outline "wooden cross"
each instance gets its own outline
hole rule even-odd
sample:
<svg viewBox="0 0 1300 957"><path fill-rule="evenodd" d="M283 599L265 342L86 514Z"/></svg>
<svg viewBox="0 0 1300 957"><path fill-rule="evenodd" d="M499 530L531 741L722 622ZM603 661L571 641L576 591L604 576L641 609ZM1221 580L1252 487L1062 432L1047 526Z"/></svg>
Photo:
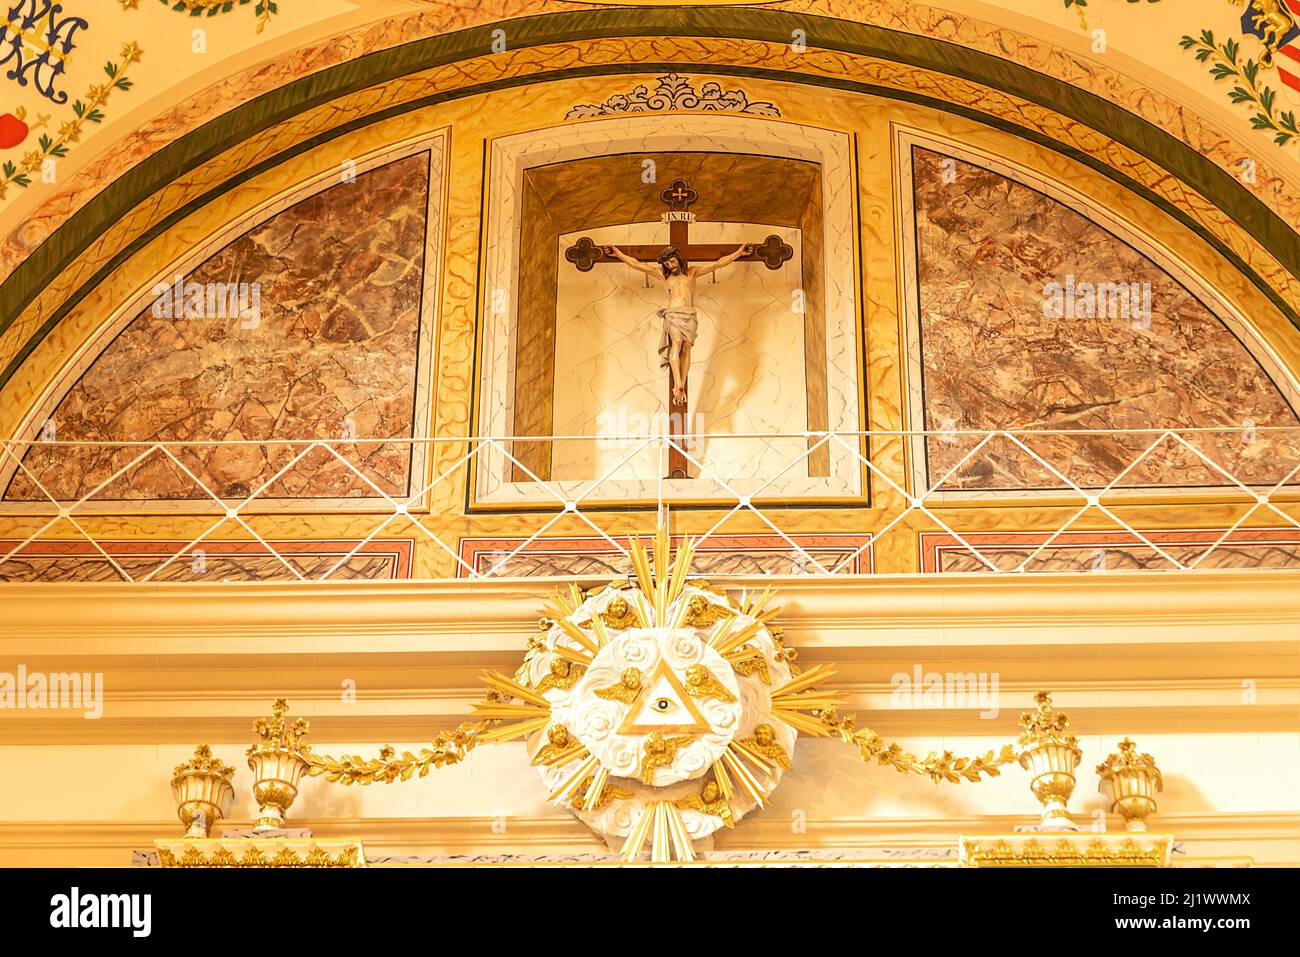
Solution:
<svg viewBox="0 0 1300 957"><path fill-rule="evenodd" d="M669 245L676 248L687 262L716 260L734 251L742 242L719 244L690 244L689 239L689 225L696 220L690 208L698 199L698 192L681 179L677 179L661 192L661 198L668 207L661 220L669 224ZM670 376L668 400L670 428L674 443L669 450L667 478L688 478L687 459L680 447L687 416L687 405L673 400ZM770 269L777 269L793 257L793 249L776 234L767 236L761 243L749 243L753 250L750 254L739 257L737 261L761 261ZM582 272L590 271L597 263L618 262L604 247L583 236L565 251L565 259ZM657 245L628 245L619 247L625 254L642 262L657 262L665 247ZM683 369L683 388L686 373Z"/></svg>

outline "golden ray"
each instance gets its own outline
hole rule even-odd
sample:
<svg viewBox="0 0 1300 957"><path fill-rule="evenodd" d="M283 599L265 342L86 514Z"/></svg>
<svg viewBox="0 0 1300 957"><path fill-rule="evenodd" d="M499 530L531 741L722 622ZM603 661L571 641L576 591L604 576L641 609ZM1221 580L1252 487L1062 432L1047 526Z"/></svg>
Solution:
<svg viewBox="0 0 1300 957"><path fill-rule="evenodd" d="M610 640L604 621L599 614L593 614L589 621L589 625L596 636L598 646L602 648L608 645Z"/></svg>
<svg viewBox="0 0 1300 957"><path fill-rule="evenodd" d="M652 607L654 602L654 590L653 575L649 566L649 561L645 550L639 539L633 537L629 542L629 553L635 574L637 586L642 594Z"/></svg>
<svg viewBox="0 0 1300 957"><path fill-rule="evenodd" d="M737 621L736 617L730 617L718 621L713 628L706 642L707 645L716 649L722 642L726 640L728 635L736 625Z"/></svg>
<svg viewBox="0 0 1300 957"><path fill-rule="evenodd" d="M656 802L653 806L654 817L651 853L651 862L657 864L671 861L669 840L670 828L665 802Z"/></svg>
<svg viewBox="0 0 1300 957"><path fill-rule="evenodd" d="M583 810L590 812L595 809L606 783L609 774L608 769L602 766L595 773L592 777L591 783L584 794L581 802Z"/></svg>
<svg viewBox="0 0 1300 957"><path fill-rule="evenodd" d="M556 643L550 650L557 656L583 666L589 666L593 660L593 656Z"/></svg>
<svg viewBox="0 0 1300 957"><path fill-rule="evenodd" d="M809 711L824 710L837 707L842 704L847 696L845 692L835 691L812 691L799 694L772 698L773 707L788 710L800 710Z"/></svg>
<svg viewBox="0 0 1300 957"><path fill-rule="evenodd" d="M784 685L772 691L772 698L776 698L793 694L810 688L814 685L835 675L836 671L832 665L826 664L819 664L800 673Z"/></svg>
<svg viewBox="0 0 1300 957"><path fill-rule="evenodd" d="M743 764L737 755L730 747L722 755L721 760L734 779L740 790L746 792L753 801L761 808L765 808L767 804L767 792L755 777Z"/></svg>
<svg viewBox="0 0 1300 957"><path fill-rule="evenodd" d="M532 765L557 766L561 766L582 757L586 757L588 753L584 745L579 744L570 748L553 753L543 760L533 760Z"/></svg>
<svg viewBox="0 0 1300 957"><path fill-rule="evenodd" d="M742 604L742 613L750 617L756 618L760 618L762 611L775 595L774 589L767 588L759 595L757 599L753 599L746 596ZM769 613L769 615L774 615L775 611Z"/></svg>
<svg viewBox="0 0 1300 957"><path fill-rule="evenodd" d="M756 620L745 623L717 642L714 646L719 653L724 655L728 652L742 645L757 635L763 627L763 622ZM733 622L737 619L729 619Z"/></svg>
<svg viewBox="0 0 1300 957"><path fill-rule="evenodd" d="M730 802L735 794L734 789L723 764L720 760L713 763L713 768L715 779L718 784L719 789L724 799Z"/></svg>
<svg viewBox="0 0 1300 957"><path fill-rule="evenodd" d="M552 612L552 617L565 617L571 614L577 610L577 605L572 604L570 597L562 591L558 591L552 596L551 603L546 610ZM557 612L561 614L556 615Z"/></svg>
<svg viewBox="0 0 1300 957"><path fill-rule="evenodd" d="M801 712L787 709L771 708L771 715L803 733L818 737L827 735L831 733L819 720Z"/></svg>
<svg viewBox="0 0 1300 957"><path fill-rule="evenodd" d="M696 544L695 540L686 539L677 551L672 567L668 591L665 604L670 605L677 601L682 592L693 561Z"/></svg>
<svg viewBox="0 0 1300 957"><path fill-rule="evenodd" d="M669 571L669 565L670 543L666 527L662 524L657 527L654 543L654 570L656 579L667 579Z"/></svg>
<svg viewBox="0 0 1300 957"><path fill-rule="evenodd" d="M474 713L480 716L504 719L531 719L541 717L550 717L550 708L543 709L531 704L520 704L508 702L500 702L486 701L477 703L473 707Z"/></svg>
<svg viewBox="0 0 1300 957"><path fill-rule="evenodd" d="M556 620L556 624L561 628L565 635L573 640L594 655L600 650L595 641L573 622L566 617L561 617ZM549 609L554 615L554 610Z"/></svg>
<svg viewBox="0 0 1300 957"><path fill-rule="evenodd" d="M662 801L659 805L662 815L666 822L668 834L677 860L684 862L695 861L695 856L690 837L676 805L670 802Z"/></svg>
<svg viewBox="0 0 1300 957"><path fill-rule="evenodd" d="M581 591L576 583L570 583L570 600L575 612L580 607L585 599Z"/></svg>
<svg viewBox="0 0 1300 957"><path fill-rule="evenodd" d="M498 690L512 697L518 698L542 707L549 709L550 703L544 696L504 675L494 671L486 670L480 674L481 680Z"/></svg>
<svg viewBox="0 0 1300 957"><path fill-rule="evenodd" d="M625 862L634 862L641 852L654 820L653 807L644 809L641 815L629 833L620 853Z"/></svg>
<svg viewBox="0 0 1300 957"><path fill-rule="evenodd" d="M776 769L775 763L756 751L752 748L743 742L738 740L733 740L730 745L738 753L765 771L769 772Z"/></svg>
<svg viewBox="0 0 1300 957"><path fill-rule="evenodd" d="M655 611L656 625L662 626L667 624L668 588L670 577L669 560L670 544L666 528L661 525L657 530L654 545L655 603Z"/></svg>
<svg viewBox="0 0 1300 957"><path fill-rule="evenodd" d="M633 594L629 603L635 613L639 626L646 628L651 627L652 623L644 605L644 596Z"/></svg>
<svg viewBox="0 0 1300 957"><path fill-rule="evenodd" d="M684 601L677 604L671 620L668 624L673 628L679 628L683 627L688 613L690 601Z"/></svg>
<svg viewBox="0 0 1300 957"><path fill-rule="evenodd" d="M546 727L550 721L549 712L547 715L491 729L481 734L478 739L484 743L500 743L538 731Z"/></svg>
<svg viewBox="0 0 1300 957"><path fill-rule="evenodd" d="M593 756L589 756L577 765L576 769L572 771L550 795L549 800L553 802L568 800L588 776L593 774L599 766L599 760Z"/></svg>

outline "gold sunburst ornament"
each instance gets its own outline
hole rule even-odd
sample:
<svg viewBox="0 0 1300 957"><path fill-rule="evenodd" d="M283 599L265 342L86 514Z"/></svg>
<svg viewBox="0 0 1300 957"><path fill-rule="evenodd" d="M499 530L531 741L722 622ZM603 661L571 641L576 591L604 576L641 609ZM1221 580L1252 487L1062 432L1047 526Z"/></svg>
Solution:
<svg viewBox="0 0 1300 957"><path fill-rule="evenodd" d="M459 760L477 744L522 739L551 801L567 809L608 840L620 845L625 861L639 861L648 849L651 862L695 860L694 843L766 806L784 774L793 769L798 735L835 736L857 746L862 758L941 781L979 780L1015 758L1010 747L977 759L910 755L835 711L844 694L816 688L836 673L830 664L799 670L771 622L770 592L733 598L689 576L695 546L687 540L671 558L668 536L660 530L650 555L637 539L629 544L635 577L584 592L575 586L556 597L515 676L484 672L489 692L474 709L478 719L442 736L418 755L384 749L379 760L307 754L311 773L343 784L400 781Z"/></svg>

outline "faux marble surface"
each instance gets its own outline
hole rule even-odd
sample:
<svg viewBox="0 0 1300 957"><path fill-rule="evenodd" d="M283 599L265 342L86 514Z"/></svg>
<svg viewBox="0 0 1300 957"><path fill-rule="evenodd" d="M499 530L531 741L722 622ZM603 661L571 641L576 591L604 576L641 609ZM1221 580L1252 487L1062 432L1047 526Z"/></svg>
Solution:
<svg viewBox="0 0 1300 957"><path fill-rule="evenodd" d="M608 554L568 555L522 553L507 562L494 574L498 577L554 577L624 575L632 572L631 563L617 552ZM729 576L736 575L788 575L818 572L802 555L791 549L780 550L700 553L692 568L701 575ZM809 554L825 568L836 568L852 551L832 552L810 549ZM484 574L490 571L500 559L486 554L479 556L477 569Z"/></svg>
<svg viewBox="0 0 1300 957"><path fill-rule="evenodd" d="M1250 427L1295 426L1298 420L1282 394L1223 322L1153 261L1062 203L993 171L919 147L913 153L925 427L933 430L1222 428L1224 432L1190 439L1206 456L1245 482L1275 482L1300 460L1300 433L1249 433ZM1034 436L1025 443L1077 485L1105 486L1156 440L1153 434L1106 437ZM1150 325L1127 318L1044 318L1044 286L1071 276L1078 282L1150 283ZM999 440L979 452L942 485L944 489L1061 488L1065 484L1010 443ZM1185 449L1166 442L1124 478L1120 485L1222 486L1226 481ZM929 482L933 484L955 467L979 438L928 442Z"/></svg>
<svg viewBox="0 0 1300 957"><path fill-rule="evenodd" d="M412 434L424 258L429 153L416 153L333 186L273 216L189 272L185 281L261 283L261 318L253 329L235 318L158 318L148 306L124 328L64 397L52 415L59 441L249 440L406 437ZM183 449L176 454L203 483L224 499L248 495L288 462L300 449L273 444ZM129 462L141 450L126 448L78 449L35 446L24 459L40 483L60 500L79 498ZM375 491L325 451L311 452L265 492L269 498L371 497ZM101 500L205 497L180 470L157 454L120 477L95 497ZM377 442L345 447L340 452L389 494L405 492L411 455L410 444ZM8 501L45 499L25 476L18 474L5 495Z"/></svg>
<svg viewBox="0 0 1300 957"><path fill-rule="evenodd" d="M1175 567L1149 545L1129 544L1050 546L1039 553L1025 568L1025 572L1068 572L1153 570L1166 571ZM1201 569L1259 569L1300 568L1300 543L1226 543L1218 546L1196 565ZM939 549L939 572L991 573L991 569L961 546ZM1000 571L1011 571L1021 565L1034 551L1037 546L993 546L979 549ZM1212 540L1197 544L1157 543L1169 555L1184 565L1194 562L1214 544Z"/></svg>
<svg viewBox="0 0 1300 957"><path fill-rule="evenodd" d="M873 569L873 550L869 535L799 534L791 536L799 549L777 536L711 535L696 554L693 568L701 575L723 576L744 575L784 575L821 573L809 560L809 556L825 570L837 569L844 562L844 573L870 573ZM495 574L500 577L605 577L632 574L630 560L601 539L559 539L543 537L507 560ZM475 540L462 541L462 558L480 573L487 573L523 543L521 539ZM457 574L463 577L468 573L462 567Z"/></svg>
<svg viewBox="0 0 1300 957"><path fill-rule="evenodd" d="M405 578L410 576L412 540L375 538L363 543L358 539L322 540L271 540L270 544L284 561L259 541L210 538L193 547L188 541L103 540L99 543L134 582L153 575L151 581L172 582L251 581L298 581L285 562L309 580L330 576L328 580ZM123 577L97 547L83 538L70 540L39 539L24 546L17 555L0 561L0 582L123 582ZM22 540L0 540L0 559L4 559ZM355 550L336 570L336 563Z"/></svg>
<svg viewBox="0 0 1300 957"><path fill-rule="evenodd" d="M270 581L297 581L296 577L274 556L213 556L208 558L203 572L197 574L188 560L180 559L167 566L151 580L161 582ZM122 577L109 562L101 557L64 557L12 559L0 565L0 582L123 582ZM374 580L394 578L395 559L391 556L356 555L330 574L330 580ZM308 581L326 575L342 556L303 556L292 560ZM137 581L149 575L165 558L115 557L115 561Z"/></svg>

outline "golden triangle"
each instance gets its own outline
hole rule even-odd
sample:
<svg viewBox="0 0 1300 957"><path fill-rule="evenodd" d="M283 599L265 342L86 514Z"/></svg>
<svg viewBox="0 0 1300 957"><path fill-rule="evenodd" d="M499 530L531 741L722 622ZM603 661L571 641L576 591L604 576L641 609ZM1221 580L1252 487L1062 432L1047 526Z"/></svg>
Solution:
<svg viewBox="0 0 1300 957"><path fill-rule="evenodd" d="M711 733L713 728L702 715L673 670L668 666L667 662L661 660L656 668L643 682L640 690L630 706L627 715L617 733L628 735L646 734L654 732L677 734ZM648 699L663 679L677 698L675 703L685 710L690 719L690 723L667 724L663 723L638 723L643 711L654 704Z"/></svg>

